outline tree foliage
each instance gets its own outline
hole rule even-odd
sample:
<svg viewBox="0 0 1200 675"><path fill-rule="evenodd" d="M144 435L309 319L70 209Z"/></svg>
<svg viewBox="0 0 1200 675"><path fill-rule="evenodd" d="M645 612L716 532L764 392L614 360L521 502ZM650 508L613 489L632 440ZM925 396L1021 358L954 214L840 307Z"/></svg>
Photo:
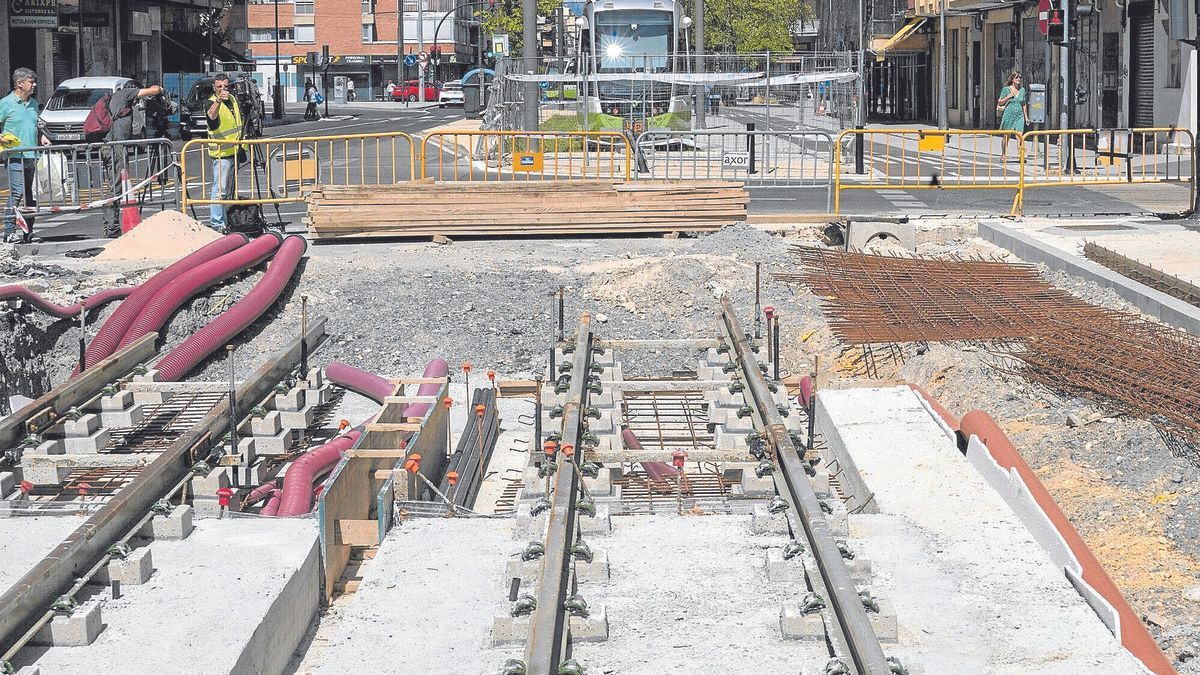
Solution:
<svg viewBox="0 0 1200 675"><path fill-rule="evenodd" d="M810 3L793 0L705 0L705 51L741 53L762 52L790 52L795 49L791 30L801 22L808 23L815 19L815 13ZM694 14L694 0L688 3L689 16ZM689 36L694 42L694 35Z"/></svg>
<svg viewBox="0 0 1200 675"><path fill-rule="evenodd" d="M500 0L493 9L481 11L478 15L484 35L508 34L510 51L511 56L523 56L522 46L523 38L523 17L521 0ZM537 11L539 16L547 17L549 21L556 9L562 5L561 0L537 0Z"/></svg>

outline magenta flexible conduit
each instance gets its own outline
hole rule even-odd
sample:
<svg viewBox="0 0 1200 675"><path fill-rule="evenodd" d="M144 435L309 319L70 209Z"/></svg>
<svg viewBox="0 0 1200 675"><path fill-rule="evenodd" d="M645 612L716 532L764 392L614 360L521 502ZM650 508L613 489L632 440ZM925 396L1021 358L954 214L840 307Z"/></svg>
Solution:
<svg viewBox="0 0 1200 675"><path fill-rule="evenodd" d="M0 301L15 298L22 299L46 313L57 318L76 318L82 309L88 311L114 300L124 298L136 290L137 286L106 289L86 298L82 302L67 306L58 305L46 299L27 287L17 284L0 286Z"/></svg>
<svg viewBox="0 0 1200 675"><path fill-rule="evenodd" d="M307 247L306 239L296 234L285 238L261 279L249 293L219 316L184 341L155 365L162 381L177 381L215 350L246 328L272 305L287 285Z"/></svg>
<svg viewBox="0 0 1200 675"><path fill-rule="evenodd" d="M283 237L273 234L256 237L251 242L215 259L197 266L185 272L147 301L118 345L118 350L147 334L159 330L186 301L200 291L259 264L273 253L281 243Z"/></svg>
<svg viewBox="0 0 1200 675"><path fill-rule="evenodd" d="M396 387L389 380L364 370L353 367L341 362L334 361L329 363L325 368L325 376L332 383L343 388L371 399L377 403L383 404L384 398L391 395Z"/></svg>
<svg viewBox="0 0 1200 675"><path fill-rule="evenodd" d="M245 244L248 238L240 234L230 234L210 243L177 261L151 277L127 297L105 321L85 350L85 366L89 368L115 352L118 344L144 306L156 293L170 282L188 270L231 251ZM79 369L78 364L71 377L78 376Z"/></svg>
<svg viewBox="0 0 1200 675"><path fill-rule="evenodd" d="M306 514L312 509L314 493L313 482L317 477L333 468L345 452L352 447L362 433L357 430L350 430L345 434L307 452L289 466L285 475L279 505L276 514L281 517L290 517Z"/></svg>
<svg viewBox="0 0 1200 675"><path fill-rule="evenodd" d="M447 362L440 358L435 358L427 364L423 374L424 378L438 378L445 377L449 371ZM432 404L424 403L414 403L407 406L404 410L403 414L405 418L423 418L429 410ZM420 385L417 392L416 396L434 396L440 391L442 385L438 383Z"/></svg>

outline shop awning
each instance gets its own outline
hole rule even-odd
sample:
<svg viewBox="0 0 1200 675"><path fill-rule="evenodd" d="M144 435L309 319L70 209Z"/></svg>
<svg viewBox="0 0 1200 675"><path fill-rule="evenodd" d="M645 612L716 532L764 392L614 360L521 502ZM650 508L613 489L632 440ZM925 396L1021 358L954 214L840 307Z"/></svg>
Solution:
<svg viewBox="0 0 1200 675"><path fill-rule="evenodd" d="M908 23L882 44L875 49L876 57L877 61L883 61L887 51L892 49L911 35L924 24L927 18L921 17L909 19Z"/></svg>

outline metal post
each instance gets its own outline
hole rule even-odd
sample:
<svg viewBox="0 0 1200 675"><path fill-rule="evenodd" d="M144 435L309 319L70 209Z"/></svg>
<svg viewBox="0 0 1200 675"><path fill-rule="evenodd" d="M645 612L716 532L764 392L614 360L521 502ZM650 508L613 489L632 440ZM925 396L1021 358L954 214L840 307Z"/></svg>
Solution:
<svg viewBox="0 0 1200 675"><path fill-rule="evenodd" d="M397 18L397 78L396 85L401 86L405 80L405 66L403 62L404 58L403 47L404 49L404 25L403 21L405 0L396 0L397 4L396 16Z"/></svg>
<svg viewBox="0 0 1200 675"><path fill-rule="evenodd" d="M533 447L536 451L542 442L542 397L543 379L539 376L535 376L535 390L534 394L535 400L534 423L534 438ZM551 381L554 381L552 376Z"/></svg>
<svg viewBox="0 0 1200 675"><path fill-rule="evenodd" d="M766 123L765 130L771 131L771 123L770 118L771 110L770 87L770 54L768 51L765 56L765 73L766 77L765 92L766 114ZM769 139L764 141L769 143ZM769 136L765 138L770 139Z"/></svg>
<svg viewBox="0 0 1200 675"><path fill-rule="evenodd" d="M522 0L522 57L519 72L528 73L532 70L536 75L538 50L537 45L537 0ZM536 131L538 127L538 105L540 98L540 89L537 82L532 81L523 84L523 126L525 131Z"/></svg>
<svg viewBox="0 0 1200 675"><path fill-rule="evenodd" d="M704 63L705 41L705 5L704 0L696 0L694 23L696 43L695 57L696 61L695 72L701 74L705 72ZM699 85L700 99L697 103L695 114L696 129L706 129L705 114L705 107L707 103L707 96L706 85Z"/></svg>
<svg viewBox="0 0 1200 675"><path fill-rule="evenodd" d="M1073 43L1075 39L1072 28L1073 16L1071 10L1071 2L1063 3L1064 21L1064 49L1066 78L1065 79L1065 94L1063 99L1066 106L1065 128L1070 129L1074 128L1075 112L1075 72L1073 56ZM1068 136L1063 138L1068 147L1067 168L1070 173L1075 173L1075 156L1073 142L1068 141L1073 137Z"/></svg>
<svg viewBox="0 0 1200 675"><path fill-rule="evenodd" d="M754 316L754 338L758 339L761 335L761 262L755 262L755 293Z"/></svg>
<svg viewBox="0 0 1200 675"><path fill-rule="evenodd" d="M426 0L417 0L418 10L418 48L420 53L425 53L424 30L424 26L423 22L424 14L424 5ZM426 63L418 63L419 79L418 88L418 100L423 103L426 102L425 91L425 70Z"/></svg>
<svg viewBox="0 0 1200 675"><path fill-rule="evenodd" d="M756 127L755 123L746 123L747 139L747 145L749 152L748 174L756 174L756 138L754 132Z"/></svg>
<svg viewBox="0 0 1200 675"><path fill-rule="evenodd" d="M79 373L82 374L86 368L86 341L87 336L86 327L86 310L81 300L80 305L79 323L81 331L79 341Z"/></svg>
<svg viewBox="0 0 1200 675"><path fill-rule="evenodd" d="M307 308L308 296L304 293L301 297L301 363L300 370L302 377L307 377L308 371L308 359L309 349L306 337L304 337L307 333Z"/></svg>
<svg viewBox="0 0 1200 675"><path fill-rule="evenodd" d="M275 54L275 83L272 91L273 105L273 118L278 120L283 118L283 105L282 96L283 88L281 83L280 54L279 25L279 0L274 0L274 32Z"/></svg>
<svg viewBox="0 0 1200 675"><path fill-rule="evenodd" d="M238 445L237 430L237 419L238 421L235 371L234 364L234 352L235 348L233 344L228 344L226 348L229 366L229 430L230 456L236 454ZM236 488L239 484L236 464L232 470L232 483Z"/></svg>
<svg viewBox="0 0 1200 675"><path fill-rule="evenodd" d="M778 314L774 317L773 336L773 357L772 361L773 365L774 381L780 381L780 363L781 359L780 354L780 331Z"/></svg>
<svg viewBox="0 0 1200 675"><path fill-rule="evenodd" d="M808 450L813 450L815 443L815 399L817 391L817 374L819 370L820 358L818 354L814 359L813 369L811 374L812 388L808 409L808 427L807 432Z"/></svg>
<svg viewBox="0 0 1200 675"><path fill-rule="evenodd" d="M939 0L939 42L940 57L939 64L941 89L940 98L939 123L939 129L948 129L948 105L946 33L946 8L947 0Z"/></svg>
<svg viewBox="0 0 1200 675"><path fill-rule="evenodd" d="M558 323L557 338L560 343L564 338L564 287L560 285L558 292Z"/></svg>

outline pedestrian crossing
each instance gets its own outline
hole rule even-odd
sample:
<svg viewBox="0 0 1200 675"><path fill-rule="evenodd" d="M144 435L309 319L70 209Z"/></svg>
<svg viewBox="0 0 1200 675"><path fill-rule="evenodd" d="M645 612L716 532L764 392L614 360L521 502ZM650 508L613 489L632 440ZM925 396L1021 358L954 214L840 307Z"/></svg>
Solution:
<svg viewBox="0 0 1200 675"><path fill-rule="evenodd" d="M886 199L892 206L905 215L930 215L936 213L929 206L912 194L905 190L895 189L879 189L876 192Z"/></svg>

